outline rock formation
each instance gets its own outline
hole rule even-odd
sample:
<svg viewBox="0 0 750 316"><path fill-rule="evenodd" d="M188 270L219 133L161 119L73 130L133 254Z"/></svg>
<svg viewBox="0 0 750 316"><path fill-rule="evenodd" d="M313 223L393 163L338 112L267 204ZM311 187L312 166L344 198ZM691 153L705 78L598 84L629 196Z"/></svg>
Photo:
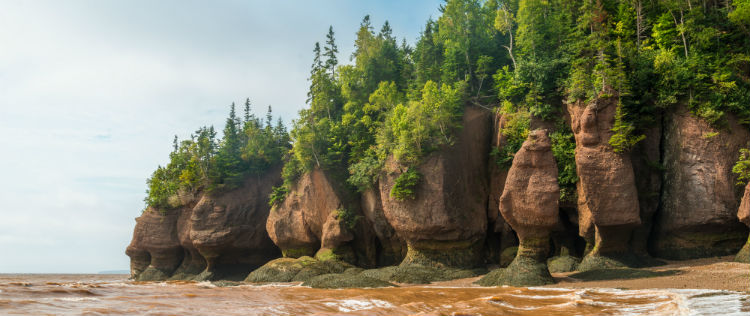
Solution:
<svg viewBox="0 0 750 316"><path fill-rule="evenodd" d="M499 205L508 173L508 170L499 166L496 161L496 157L491 156L488 164L489 180L489 192L487 209L488 227L487 241L486 244L491 262L496 262L499 258L501 253L507 248L517 246L517 238L511 228L500 214ZM497 113L494 118L493 123L493 131L491 141L491 148L501 148L507 145L507 136L503 134L502 130L507 124L507 118L501 113Z"/></svg>
<svg viewBox="0 0 750 316"><path fill-rule="evenodd" d="M334 259L364 266L373 266L375 260L374 237L370 226L365 223L358 204L351 202L349 198L331 182L326 174L321 169L314 169L301 177L281 204L274 206L266 223L266 230L273 241L282 251L284 257L297 258L304 256L314 256L320 260Z"/></svg>
<svg viewBox="0 0 750 316"><path fill-rule="evenodd" d="M634 174L629 156L615 152L609 144L617 105L617 98L599 98L586 105L580 103L567 105L571 118L571 125L576 141L576 168L579 179L578 190L579 233L590 244L594 244L579 267L579 271L604 267L626 266L625 260L629 251L629 243L632 230L641 223L639 206Z"/></svg>
<svg viewBox="0 0 750 316"><path fill-rule="evenodd" d="M251 270L280 255L279 251L271 241L265 230L265 223L269 213L268 198L272 187L280 182L279 169L277 168L259 177L250 177L238 188L211 194L205 193L194 195L182 194L178 197L182 206L161 212L149 207L138 219L131 243L125 253L131 257L131 274L134 279L142 281L174 279L179 280L210 280L219 279L242 280Z"/></svg>
<svg viewBox="0 0 750 316"><path fill-rule="evenodd" d="M182 262L184 252L178 237L177 226L178 218L184 210L180 209L162 213L152 208L148 208L137 218L132 240L125 253L131 258L131 276L138 281L167 280Z"/></svg>
<svg viewBox="0 0 750 316"><path fill-rule="evenodd" d="M385 216L398 235L405 240L408 250L402 265L417 264L427 266L471 267L480 263L483 240L487 232L487 167L489 148L490 117L486 110L473 107L466 107L462 123L463 127L459 133L454 146L441 149L427 156L417 168L422 175L422 179L415 189L415 199L400 201L390 196L391 189L399 175L406 171L391 158L386 163L385 171L380 175L379 188Z"/></svg>
<svg viewBox="0 0 750 316"><path fill-rule="evenodd" d="M207 266L200 279L244 279L249 271L279 256L279 252L268 236L265 230L265 223L269 213L268 198L273 186L280 184L279 170L275 170L260 177L249 177L242 186L236 189L218 194L204 194L193 209L190 221L190 238L193 245L206 261Z"/></svg>
<svg viewBox="0 0 750 316"><path fill-rule="evenodd" d="M375 185L375 187L362 192L361 202L362 204L362 210L367 221L372 228L379 241L379 247L377 265L382 266L392 265L400 263L406 254L407 247L405 243L398 235L385 216L380 195Z"/></svg>
<svg viewBox="0 0 750 316"><path fill-rule="evenodd" d="M495 271L478 282L482 285L498 285L531 286L554 283L546 264L546 260L549 253L550 233L558 225L559 211L559 186L557 180L558 172L556 163L551 150L551 144L546 130L536 130L531 132L519 151L516 153L507 177L504 190L500 199L499 208L503 217L517 233L520 243L516 257L507 268Z"/></svg>
<svg viewBox="0 0 750 316"><path fill-rule="evenodd" d="M671 259L684 259L734 254L746 240L748 228L737 221L736 214L742 192L736 185L736 176L731 170L739 155L739 149L748 146L750 135L747 128L741 125L728 113L727 128L717 129L689 112L683 107L669 114L665 121L664 134L665 140L662 164L665 168L664 185L661 210L657 213L651 244L652 253L660 257Z"/></svg>
<svg viewBox="0 0 750 316"><path fill-rule="evenodd" d="M750 227L750 183L748 183L745 188L744 194L737 214L740 221L749 227ZM748 239L744 246L738 253L735 260L739 262L750 263L750 236L748 236Z"/></svg>

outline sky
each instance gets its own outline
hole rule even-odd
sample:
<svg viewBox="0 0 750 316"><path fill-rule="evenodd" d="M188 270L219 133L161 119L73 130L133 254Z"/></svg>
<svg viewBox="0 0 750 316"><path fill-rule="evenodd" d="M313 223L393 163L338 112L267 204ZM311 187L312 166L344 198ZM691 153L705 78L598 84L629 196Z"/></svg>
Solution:
<svg viewBox="0 0 750 316"><path fill-rule="evenodd" d="M136 218L144 208L145 180L157 166L166 164L174 135L185 138L202 125L213 125L221 131L232 101L241 104L249 96L257 114L264 115L268 105L288 123L304 108L314 42L324 42L329 25L333 26L340 52L338 60L349 62L356 31L364 15L369 14L377 31L387 18L396 36L414 44L427 18L437 17L440 0L377 1L343 0L295 1L248 1L134 0L124 1L72 0L68 1L0 0L0 273L94 273L104 270L128 270L129 258L123 253L130 241Z"/></svg>

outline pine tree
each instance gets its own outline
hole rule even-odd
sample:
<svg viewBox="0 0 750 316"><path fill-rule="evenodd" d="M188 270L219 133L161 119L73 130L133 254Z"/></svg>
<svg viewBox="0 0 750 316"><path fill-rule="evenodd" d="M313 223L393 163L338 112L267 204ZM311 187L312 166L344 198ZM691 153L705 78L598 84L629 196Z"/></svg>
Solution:
<svg viewBox="0 0 750 316"><path fill-rule="evenodd" d="M334 31L330 25L328 33L326 36L326 45L324 48L324 52L323 56L326 57L325 65L325 69L330 73L332 77L335 77L335 67L337 66L338 62L336 55L338 53L338 49L335 43Z"/></svg>

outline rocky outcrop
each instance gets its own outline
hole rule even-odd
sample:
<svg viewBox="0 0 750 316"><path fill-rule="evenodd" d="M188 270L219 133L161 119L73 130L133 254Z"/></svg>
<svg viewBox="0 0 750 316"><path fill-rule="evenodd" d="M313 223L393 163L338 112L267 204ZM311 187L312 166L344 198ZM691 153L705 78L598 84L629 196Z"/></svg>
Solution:
<svg viewBox="0 0 750 316"><path fill-rule="evenodd" d="M236 189L218 194L204 194L193 209L190 220L190 238L193 245L207 262L206 270L201 274L200 279L244 279L248 272L279 256L279 251L270 239L265 230L265 223L269 213L268 198L274 185L278 185L281 181L277 169L260 177L248 177L242 186Z"/></svg>
<svg viewBox="0 0 750 316"><path fill-rule="evenodd" d="M152 208L147 208L137 219L132 240L125 253L131 258L131 275L134 280L141 281L167 280L182 262L184 253L178 237L177 226L178 218L185 209L180 209L162 213Z"/></svg>
<svg viewBox="0 0 750 316"><path fill-rule="evenodd" d="M728 114L727 128L716 128L690 113L683 107L667 115L665 121L663 163L665 169L664 186L661 209L657 215L651 242L652 253L660 257L672 259L683 259L734 254L746 240L748 228L737 221L736 216L742 191L736 186L736 176L731 170L739 154L739 149L747 146L750 139L750 132L735 119Z"/></svg>
<svg viewBox="0 0 750 316"><path fill-rule="evenodd" d="M549 253L550 233L558 225L559 211L559 186L557 181L558 173L557 166L551 150L551 143L546 130L536 130L531 132L519 151L515 154L500 201L499 208L503 217L516 232L520 243L515 259L507 268L491 273L478 283L482 285L496 285L531 286L554 283L546 264L546 260Z"/></svg>
<svg viewBox="0 0 750 316"><path fill-rule="evenodd" d="M490 117L486 110L468 106L463 117L462 128L457 137L455 145L441 149L427 156L417 168L422 175L420 182L415 189L415 198L402 201L390 196L390 192L400 174L407 171L390 157L386 163L385 170L381 175L379 181L379 189L385 216L398 235L405 240L408 250L402 265L415 264L431 266L444 266L467 267L477 265L480 261L483 240L487 232L487 168L489 145Z"/></svg>
<svg viewBox="0 0 750 316"><path fill-rule="evenodd" d="M747 226L750 227L750 183L748 183L745 188L744 194L737 214L740 221ZM735 260L739 262L750 263L750 235L747 241L743 247L738 253Z"/></svg>
<svg viewBox="0 0 750 316"><path fill-rule="evenodd" d="M406 255L407 248L405 242L397 235L395 230L388 221L384 213L380 193L375 187L362 192L361 198L362 210L367 221L372 228L378 240L379 249L377 258L377 266L383 266L392 265L400 263Z"/></svg>
<svg viewBox="0 0 750 316"><path fill-rule="evenodd" d="M173 279L178 280L212 280L217 279L242 280L251 270L280 255L279 251L272 242L265 231L265 223L269 213L268 198L273 186L281 183L278 168L258 177L248 177L240 187L233 190L192 195L183 194L179 196L181 207L160 212L150 207L138 218L132 241L125 252L131 259L131 274L134 279L144 281Z"/></svg>
<svg viewBox="0 0 750 316"><path fill-rule="evenodd" d="M496 161L497 157L491 156L488 164L489 180L489 192L487 209L488 227L487 241L486 244L489 253L488 256L491 262L496 262L503 250L518 245L518 240L511 228L503 218L499 211L500 197L502 196L508 172L507 168L500 167ZM501 113L497 113L494 117L493 122L493 131L491 139L491 147L494 151L495 148L499 149L507 145L507 136L502 132L508 123L506 116Z"/></svg>
<svg viewBox="0 0 750 316"><path fill-rule="evenodd" d="M629 253L629 243L632 230L641 223L640 212L633 168L628 155L617 153L608 143L613 134L612 130L617 104L617 98L599 98L586 105L581 103L569 104L568 108L571 118L571 127L575 135L576 145L576 170L579 178L578 191L579 233L590 244L594 245L579 266L579 270L625 265L622 259Z"/></svg>
<svg viewBox="0 0 750 316"><path fill-rule="evenodd" d="M370 226L364 221L358 203L353 203L351 198L334 184L322 170L314 169L299 178L294 187L284 200L273 208L265 226L271 239L282 251L284 257L297 258L304 256L313 256L322 260L334 259L364 266L373 266L375 260L374 237Z"/></svg>

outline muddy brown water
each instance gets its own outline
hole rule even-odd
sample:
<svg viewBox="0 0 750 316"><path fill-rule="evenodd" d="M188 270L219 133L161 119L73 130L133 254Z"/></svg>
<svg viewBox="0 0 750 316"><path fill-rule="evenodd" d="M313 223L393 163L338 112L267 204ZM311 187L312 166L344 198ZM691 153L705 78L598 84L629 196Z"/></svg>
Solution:
<svg viewBox="0 0 750 316"><path fill-rule="evenodd" d="M613 289L519 288L507 287L493 288L437 285L374 289L348 289L334 290L314 289L292 284L220 286L209 282L131 282L123 275L0 274L0 315L750 315L750 295L746 293L714 290L623 290Z"/></svg>

